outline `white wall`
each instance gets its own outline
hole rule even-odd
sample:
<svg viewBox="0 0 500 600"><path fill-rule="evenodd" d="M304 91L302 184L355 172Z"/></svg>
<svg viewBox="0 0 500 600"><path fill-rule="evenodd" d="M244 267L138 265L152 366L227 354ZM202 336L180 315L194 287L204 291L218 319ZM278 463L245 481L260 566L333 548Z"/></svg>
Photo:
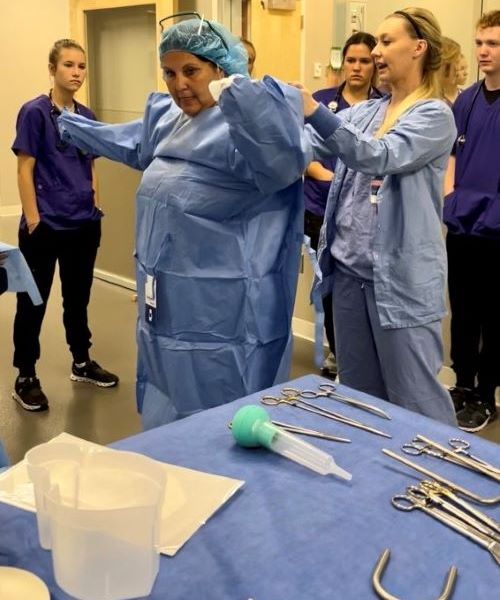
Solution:
<svg viewBox="0 0 500 600"><path fill-rule="evenodd" d="M462 0L458 3L454 0L441 0L437 2L433 0L418 0L415 5L425 8L433 12L440 24L443 35L450 37L461 45L463 53L469 63L469 84L476 80L477 73L474 49L474 26L479 18L481 11L481 0ZM382 3L378 0L368 0L368 22L371 27L376 28L386 15L395 10L401 9L401 0L386 0Z"/></svg>
<svg viewBox="0 0 500 600"><path fill-rule="evenodd" d="M20 107L23 103L49 90L48 55L51 45L58 39L69 36L69 0L22 0L12 1L2 0L0 12L0 49L2 81L2 93L0 97L0 216L16 213L19 209L16 172L16 159L10 149L14 138L16 117Z"/></svg>

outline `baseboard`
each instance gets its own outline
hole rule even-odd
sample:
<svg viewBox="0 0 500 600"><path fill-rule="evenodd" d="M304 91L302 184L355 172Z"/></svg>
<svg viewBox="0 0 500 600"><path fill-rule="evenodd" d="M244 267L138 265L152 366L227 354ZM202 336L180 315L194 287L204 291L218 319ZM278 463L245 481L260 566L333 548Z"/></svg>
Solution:
<svg viewBox="0 0 500 600"><path fill-rule="evenodd" d="M9 217L20 216L22 213L22 209L20 204L15 204L17 205L6 205L4 206L0 205L0 217Z"/></svg>
<svg viewBox="0 0 500 600"><path fill-rule="evenodd" d="M136 291L136 284L135 280L112 273L104 270L98 269L94 269L94 277L101 280L135 291Z"/></svg>
<svg viewBox="0 0 500 600"><path fill-rule="evenodd" d="M293 317L292 322L292 330L294 336L314 343L315 335L315 323L311 322L304 319Z"/></svg>

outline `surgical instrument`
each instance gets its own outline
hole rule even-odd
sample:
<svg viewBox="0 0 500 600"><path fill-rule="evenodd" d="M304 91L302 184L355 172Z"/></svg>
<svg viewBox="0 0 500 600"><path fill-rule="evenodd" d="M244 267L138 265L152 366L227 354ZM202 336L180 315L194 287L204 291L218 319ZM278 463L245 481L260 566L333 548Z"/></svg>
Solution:
<svg viewBox="0 0 500 600"><path fill-rule="evenodd" d="M432 500L439 501L440 498L444 497L449 499L455 505L459 506L464 509L465 512L474 517L492 531L492 536L500 542L500 523L489 517L484 513L474 508L470 504L456 496L453 492L441 484L427 480L425 480L420 483L420 488L427 493ZM475 527L481 530L481 526L477 526ZM446 506L442 506L448 510ZM450 509L452 513L453 509Z"/></svg>
<svg viewBox="0 0 500 600"><path fill-rule="evenodd" d="M254 447L263 446L322 475L332 475L348 481L352 479L352 475L337 465L334 459L331 455L272 424L269 416L265 409L257 405L250 404L242 407L236 412L232 422L232 434L237 443L245 447Z"/></svg>
<svg viewBox="0 0 500 600"><path fill-rule="evenodd" d="M286 423L279 422L272 419L271 423L278 426L286 431L300 435L304 435L337 442L351 443L351 439L336 436L322 432ZM232 422L227 425L232 429Z"/></svg>
<svg viewBox="0 0 500 600"><path fill-rule="evenodd" d="M407 442L401 446L401 450L406 454L414 456L418 456L424 454L435 457L447 460L456 464L461 464L452 458L451 457L447 459L442 453L432 449L428 444L415 438L411 442Z"/></svg>
<svg viewBox="0 0 500 600"><path fill-rule="evenodd" d="M500 536L488 526L467 512L450 502L442 498L440 494L433 490L421 485L419 486L408 486L407 493L422 499L426 500L427 505L440 507L447 513L467 524L479 532L488 536L498 542L500 542Z"/></svg>
<svg viewBox="0 0 500 600"><path fill-rule="evenodd" d="M386 591L381 584L381 579L386 566L390 557L390 549L385 549L379 557L374 569L372 577L372 583L375 591L382 600L400 600ZM449 600L452 595L457 576L457 569L455 566L451 566L447 574L443 589L437 600Z"/></svg>
<svg viewBox="0 0 500 600"><path fill-rule="evenodd" d="M488 469L496 473L500 474L500 468L495 467L482 459L478 457L473 455L468 451L471 445L469 442L460 438L450 438L448 444L454 449L454 453L459 454L463 454L467 456L471 459L484 466Z"/></svg>
<svg viewBox="0 0 500 600"><path fill-rule="evenodd" d="M301 435L304 435L326 440L339 442L350 443L351 441L350 439L336 436L322 432L310 429L304 428L300 426L284 423L273 420L272 419L272 423L287 431Z"/></svg>
<svg viewBox="0 0 500 600"><path fill-rule="evenodd" d="M281 396L277 397L269 395L263 396L260 401L262 404L270 406L277 406L281 404L287 404L331 419L384 437L390 438L393 437L386 433L343 415L323 408L317 405L311 403L300 397L300 391L292 388L284 388L281 392Z"/></svg>
<svg viewBox="0 0 500 600"><path fill-rule="evenodd" d="M383 410L377 407L342 394L336 391L337 389L335 385L331 384L320 384L318 387L318 391L308 390L299 391L299 394L302 398L311 399L326 397L348 404L386 419L391 420L391 417Z"/></svg>
<svg viewBox="0 0 500 600"><path fill-rule="evenodd" d="M428 498L420 492L419 488L409 487L406 494L394 496L391 501L395 508L402 511L409 512L417 509L422 511L461 534L487 549L490 553L496 562L500 565L500 543L489 536L478 531L472 526L458 518L446 513L435 507L429 506Z"/></svg>
<svg viewBox="0 0 500 600"><path fill-rule="evenodd" d="M452 490L473 501L487 505L500 503L500 496L489 498L484 498L457 484L425 468L420 466L404 457L399 455L388 449L383 448L382 452L388 456L417 471L446 486Z"/></svg>
<svg viewBox="0 0 500 600"><path fill-rule="evenodd" d="M451 450L432 440L421 435L417 435L415 439L425 443L443 454L443 458L447 459L452 458L452 462L459 464L464 467L471 469L495 480L496 481L500 481L500 474L495 472L495 467L486 463L486 465L479 463L474 459Z"/></svg>

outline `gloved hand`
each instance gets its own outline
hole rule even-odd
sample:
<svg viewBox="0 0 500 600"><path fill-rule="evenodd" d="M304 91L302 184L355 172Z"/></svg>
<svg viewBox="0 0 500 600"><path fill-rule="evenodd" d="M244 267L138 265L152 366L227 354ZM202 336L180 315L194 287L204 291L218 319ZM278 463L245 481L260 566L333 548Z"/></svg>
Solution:
<svg viewBox="0 0 500 600"><path fill-rule="evenodd" d="M241 75L236 74L220 79L211 81L208 85L209 91L215 102L218 102L221 94L224 90L230 87L236 78L244 77Z"/></svg>

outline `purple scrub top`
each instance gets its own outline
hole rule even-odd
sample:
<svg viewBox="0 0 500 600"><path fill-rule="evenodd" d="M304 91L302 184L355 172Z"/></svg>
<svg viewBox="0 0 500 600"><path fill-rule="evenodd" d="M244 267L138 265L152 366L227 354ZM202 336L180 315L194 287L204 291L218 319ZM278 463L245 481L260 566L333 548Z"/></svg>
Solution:
<svg viewBox="0 0 500 600"><path fill-rule="evenodd" d="M453 108L458 134L453 153L456 157L455 188L445 199L443 215L443 219L451 233L473 235L500 238L500 99L496 99L492 104L487 103L483 89L483 83L481 82L470 87L458 96ZM460 144L461 135L465 137L465 142Z"/></svg>
<svg viewBox="0 0 500 600"><path fill-rule="evenodd" d="M84 154L73 146L61 141L57 127L56 119L60 113L52 104L47 95L42 95L23 105L18 115L16 126L16 137L11 148L16 155L22 153L35 158L34 179L37 203L41 221L56 229L75 229L86 222L101 219L101 212L95 207L92 183L92 162L95 156L91 154ZM79 103L75 102L76 112L95 121L95 116L91 110ZM25 228L25 220L23 215L20 226Z"/></svg>
<svg viewBox="0 0 500 600"><path fill-rule="evenodd" d="M331 181L319 181L305 175L304 182L304 187L305 209L310 212L320 217L324 216ZM322 103L333 112L337 113L345 109L350 107L342 94L345 84L340 85L342 86L323 89L317 91L313 93L313 98L318 102ZM322 166L330 171L334 172L337 160L337 157L333 157L329 158L318 160ZM380 92L372 87L369 98L376 98L381 97Z"/></svg>
<svg viewBox="0 0 500 600"><path fill-rule="evenodd" d="M305 209L310 212L320 217L324 216L328 194L331 183L330 181L321 181L311 178L306 175L304 179L304 189ZM334 112L338 112L350 106L343 97L342 92L342 86L330 88L322 89L313 93L313 98L318 102L322 103ZM336 157L329 158L318 160L323 167L334 172L337 159Z"/></svg>

